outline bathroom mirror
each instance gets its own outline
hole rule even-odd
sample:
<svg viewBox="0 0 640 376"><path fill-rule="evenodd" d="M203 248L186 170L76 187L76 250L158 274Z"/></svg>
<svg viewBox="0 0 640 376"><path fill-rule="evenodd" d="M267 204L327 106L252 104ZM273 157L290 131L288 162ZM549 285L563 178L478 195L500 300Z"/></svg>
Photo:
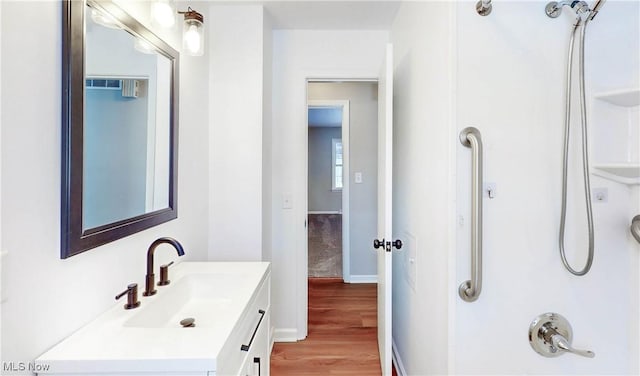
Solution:
<svg viewBox="0 0 640 376"><path fill-rule="evenodd" d="M63 4L62 161L61 253L63 259L165 222L177 218L178 70L180 54L112 1L106 0L64 0Z"/></svg>

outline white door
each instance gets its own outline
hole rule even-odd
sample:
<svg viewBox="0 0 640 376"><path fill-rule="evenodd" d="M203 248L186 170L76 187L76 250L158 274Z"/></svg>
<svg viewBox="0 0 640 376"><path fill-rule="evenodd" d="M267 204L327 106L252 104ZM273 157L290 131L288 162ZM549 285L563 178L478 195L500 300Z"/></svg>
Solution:
<svg viewBox="0 0 640 376"><path fill-rule="evenodd" d="M391 252L392 234L392 143L393 55L392 44L387 44L386 55L381 71L378 84L378 219L378 239L381 244L377 247L378 257L377 269L378 281L377 289L378 309L378 342L381 366L383 376L391 376L391 349L392 335L391 331L392 317L391 309L392 277L392 256Z"/></svg>

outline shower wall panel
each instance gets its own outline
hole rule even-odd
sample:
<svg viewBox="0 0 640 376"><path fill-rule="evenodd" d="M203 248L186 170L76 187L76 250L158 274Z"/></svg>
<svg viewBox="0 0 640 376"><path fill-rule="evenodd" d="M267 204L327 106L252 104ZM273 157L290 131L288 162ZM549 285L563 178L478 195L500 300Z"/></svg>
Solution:
<svg viewBox="0 0 640 376"><path fill-rule="evenodd" d="M591 188L608 190L608 201L593 200L595 235L595 255L592 270L584 277L572 276L562 265L559 254L558 233L561 202L562 153L566 51L574 16L570 9L565 9L561 17L552 20L545 15L542 2L497 2L490 17L480 17L465 2L457 5L456 131L468 126L480 128L486 148L484 180L496 184L495 199L484 198L484 282L482 295L475 303L467 303L456 297L455 303L454 364L452 370L460 374L629 374L637 370L637 329L637 298L638 284L632 284L638 271L628 268L635 256L628 242L629 208L632 202L632 191L627 186L591 175ZM585 64L588 103L594 93L610 87L614 83L624 88L638 86L638 65L629 64L638 58L639 3L608 2L587 29ZM565 246L569 262L576 269L582 269L587 257L588 242L582 170L578 116L572 116L574 120L570 149L567 228ZM556 312L566 317L574 328L574 347L594 351L597 357L589 359L567 354L551 359L540 356L531 349L527 336L528 325L537 315L546 312ZM456 233L456 283L469 279L470 215L470 157L468 149L457 143L457 196L456 215L460 218Z"/></svg>
<svg viewBox="0 0 640 376"><path fill-rule="evenodd" d="M394 122L394 237L412 239L414 261L401 251L394 255L393 326L394 352L402 374L638 374L638 297L638 245L632 243L628 228L632 210L639 208L638 188L592 176L592 188L607 189L607 202L594 201L595 256L592 270L584 277L575 277L563 268L558 251L558 229L560 216L564 81L567 43L574 16L566 8L558 19L547 18L542 2L508 1L494 2L492 14L481 18L471 2L432 2L403 4L393 24L391 38L396 48ZM640 3L609 1L589 25L586 41L586 74L588 103L596 92L639 86ZM485 150L484 182L495 184L495 198L484 197L484 241L483 290L478 300L469 304L458 297L458 285L470 277L470 204L471 154L458 141L458 132L469 125L481 129ZM569 354L547 359L531 350L526 331L537 314L554 311L567 317L574 329L573 346L597 353L593 360ZM582 267L588 253L578 131L573 131L570 165L569 209L566 246L570 264ZM409 265L416 267L415 280L409 279Z"/></svg>

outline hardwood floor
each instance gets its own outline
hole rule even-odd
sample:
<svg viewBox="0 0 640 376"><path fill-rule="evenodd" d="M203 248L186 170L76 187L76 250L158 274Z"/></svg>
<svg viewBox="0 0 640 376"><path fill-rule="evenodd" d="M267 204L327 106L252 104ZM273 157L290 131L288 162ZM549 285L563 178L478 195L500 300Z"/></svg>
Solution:
<svg viewBox="0 0 640 376"><path fill-rule="evenodd" d="M299 376L344 375L372 376L381 374L380 370L377 340L377 293L376 284L344 284L341 279L319 278L309 278L308 338L296 343L276 343L271 354L271 376L295 375Z"/></svg>

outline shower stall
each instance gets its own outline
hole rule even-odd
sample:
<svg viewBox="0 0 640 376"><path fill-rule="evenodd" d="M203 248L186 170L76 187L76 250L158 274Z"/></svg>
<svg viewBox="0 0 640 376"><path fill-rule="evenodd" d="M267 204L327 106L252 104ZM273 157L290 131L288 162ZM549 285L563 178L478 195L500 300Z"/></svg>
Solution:
<svg viewBox="0 0 640 376"><path fill-rule="evenodd" d="M437 2L405 4L398 13L390 36L396 50L394 140L394 236L406 240L404 250L394 255L393 323L394 355L402 374L639 374L640 244L635 240L632 220L640 211L640 2L588 1L579 25L575 26L583 4L578 2L558 3L558 18L549 18L543 1L495 1L488 15L479 15L472 2ZM472 300L462 299L459 290L477 264L472 261L472 243L477 241L472 187L481 186L481 250L481 294ZM462 129L476 127L482 142L482 181L474 185L473 150L459 141ZM561 334L565 319L573 331L567 344L577 349L576 354L565 353L560 336L553 338L552 329ZM554 357L540 356L545 351L530 344L530 332L547 339ZM576 27L572 81L567 82L568 51ZM584 42L584 83L581 91L579 54L582 37ZM582 276L567 271L559 255L561 235L566 263ZM566 138L569 148L564 157L566 120L572 127ZM566 101L570 90L573 95L569 109ZM544 326L546 320L559 324Z"/></svg>

